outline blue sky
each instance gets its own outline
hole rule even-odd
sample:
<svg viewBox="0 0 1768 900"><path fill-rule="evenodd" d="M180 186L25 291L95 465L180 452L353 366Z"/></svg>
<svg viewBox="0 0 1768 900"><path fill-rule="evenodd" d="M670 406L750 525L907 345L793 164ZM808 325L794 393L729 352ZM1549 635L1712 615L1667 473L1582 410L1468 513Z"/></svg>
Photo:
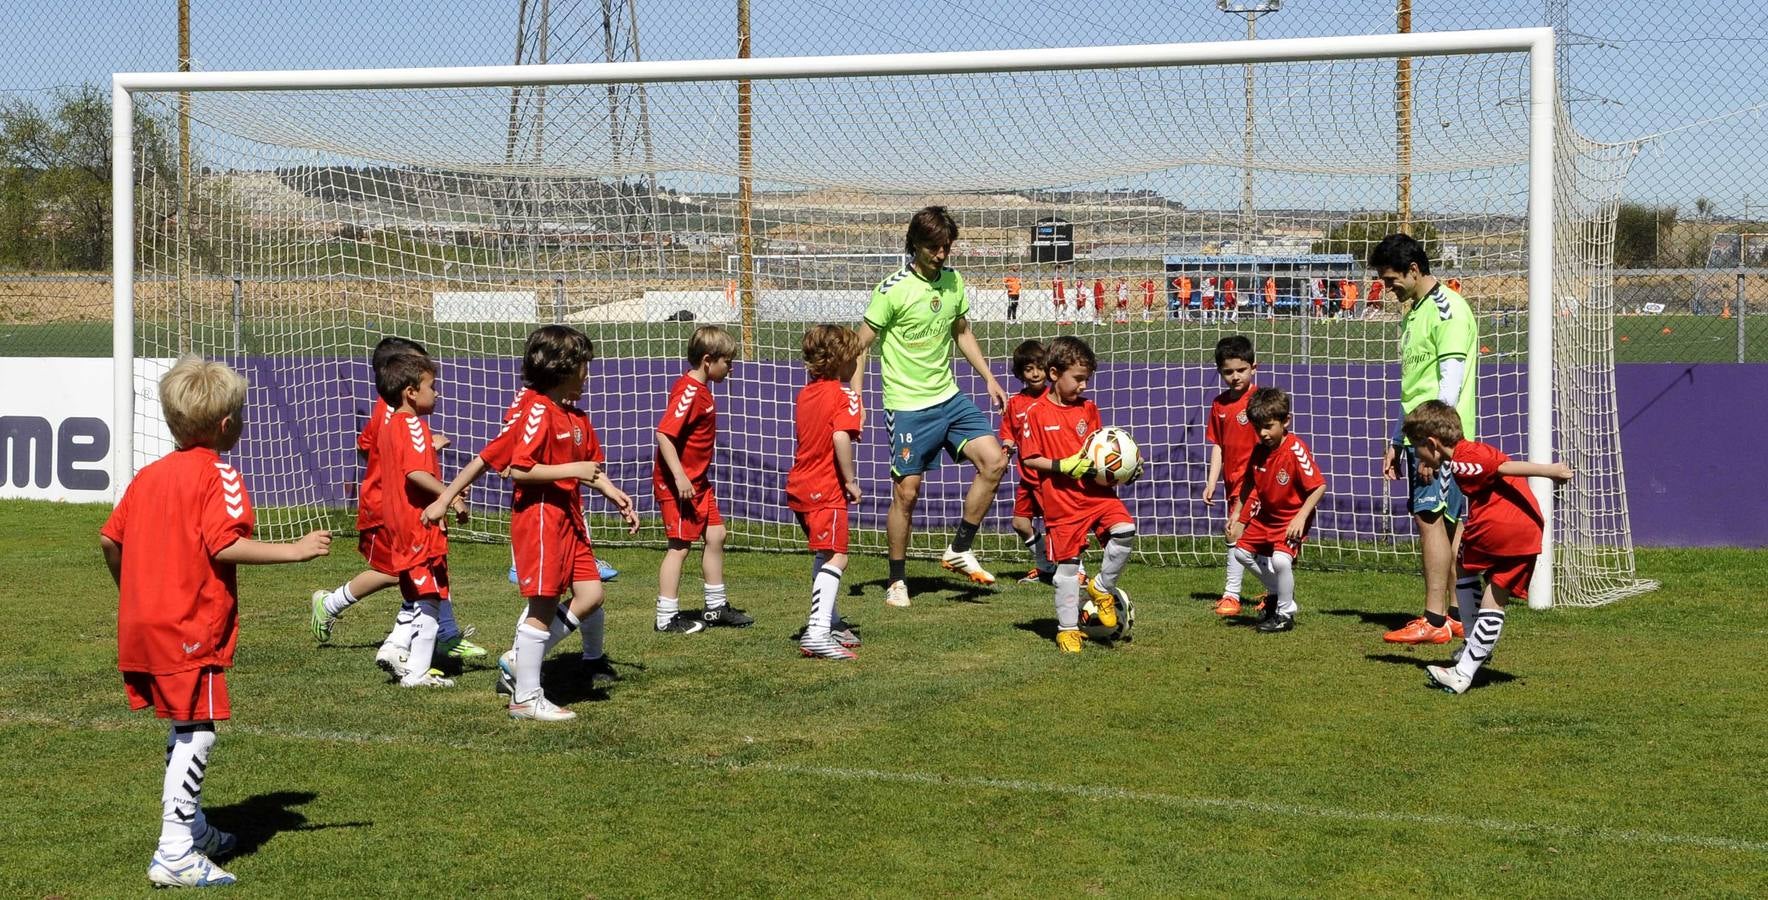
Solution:
<svg viewBox="0 0 1768 900"><path fill-rule="evenodd" d="M1570 3L1572 111L1579 129L1601 140L1619 140L1655 133L1768 102L1768 20L1752 4L1704 0L1658 3ZM753 0L756 55L881 52L1232 39L1244 36L1244 20L1217 11L1212 0L897 0L887 3L846 0ZM345 67L505 63L513 60L516 0L229 0L193 0L193 56L206 69ZM46 88L102 80L113 70L168 69L175 66L174 0L45 0L9 11L0 40L0 91L35 98ZM1768 121L1748 114L1673 135L1645 146L1629 182L1628 197L1692 208L1696 196L1712 197L1722 213L1739 214L1747 202L1768 216ZM645 57L655 59L734 55L734 3L638 0ZM1288 0L1281 11L1260 20L1260 34L1273 37L1374 32L1391 27L1392 0ZM1542 3L1488 0L1439 5L1417 0L1413 26L1419 30L1540 24ZM554 14L599 32L599 0L553 0Z"/></svg>

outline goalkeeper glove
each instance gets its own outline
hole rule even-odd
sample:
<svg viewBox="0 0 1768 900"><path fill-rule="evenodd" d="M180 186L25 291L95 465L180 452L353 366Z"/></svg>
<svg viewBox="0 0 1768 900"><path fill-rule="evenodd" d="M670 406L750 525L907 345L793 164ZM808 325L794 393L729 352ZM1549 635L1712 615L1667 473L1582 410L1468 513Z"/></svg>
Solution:
<svg viewBox="0 0 1768 900"><path fill-rule="evenodd" d="M1077 480L1086 480L1096 475L1096 469L1092 461L1086 455L1078 454L1056 461L1057 470L1062 474Z"/></svg>

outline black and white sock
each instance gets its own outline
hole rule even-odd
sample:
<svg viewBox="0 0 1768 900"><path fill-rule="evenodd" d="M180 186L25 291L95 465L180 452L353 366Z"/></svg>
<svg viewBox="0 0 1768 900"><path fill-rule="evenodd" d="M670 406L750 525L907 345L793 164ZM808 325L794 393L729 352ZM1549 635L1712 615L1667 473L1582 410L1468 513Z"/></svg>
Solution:
<svg viewBox="0 0 1768 900"><path fill-rule="evenodd" d="M1471 634L1475 620L1478 615L1483 592L1481 578L1477 575L1464 575L1456 580L1455 590L1458 618L1463 627L1464 634Z"/></svg>
<svg viewBox="0 0 1768 900"><path fill-rule="evenodd" d="M1052 572L1054 567L1047 556L1046 547L1046 536L1043 529L1034 529L1032 536L1023 541L1029 552L1036 570L1045 573Z"/></svg>
<svg viewBox="0 0 1768 900"><path fill-rule="evenodd" d="M170 731L162 796L162 827L159 843L159 851L168 858L178 858L191 850L195 836L206 831L207 826L201 810L201 792L211 751L216 739L213 722L174 722Z"/></svg>
<svg viewBox="0 0 1768 900"><path fill-rule="evenodd" d="M418 609L410 651L407 661L407 673L402 680L405 684L415 684L427 676L431 668L438 633L437 600L423 600L418 602Z"/></svg>
<svg viewBox="0 0 1768 900"><path fill-rule="evenodd" d="M569 601L565 600L558 603L544 647L543 654L551 652L554 647L570 633L579 629L581 625L580 619L571 612Z"/></svg>
<svg viewBox="0 0 1768 900"><path fill-rule="evenodd" d="M825 562L813 575L810 610L801 644L807 646L830 641L833 624L836 620L836 606L843 570Z"/></svg>
<svg viewBox="0 0 1768 900"><path fill-rule="evenodd" d="M1505 611L1501 609L1480 609L1472 627L1466 631L1466 642L1460 658L1455 667L1458 674L1471 678L1491 656L1501 635L1505 619Z"/></svg>

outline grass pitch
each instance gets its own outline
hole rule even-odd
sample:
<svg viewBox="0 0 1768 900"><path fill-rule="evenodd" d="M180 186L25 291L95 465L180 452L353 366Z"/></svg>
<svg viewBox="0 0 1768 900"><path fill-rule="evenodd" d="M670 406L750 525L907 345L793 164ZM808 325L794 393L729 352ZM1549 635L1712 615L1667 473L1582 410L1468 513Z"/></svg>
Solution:
<svg viewBox="0 0 1768 900"><path fill-rule="evenodd" d="M242 641L232 683L236 719L222 725L204 799L212 820L242 837L231 896L394 895L647 896L1732 895L1768 895L1768 786L1756 757L1768 738L1758 661L1766 632L1735 592L1743 574L1768 569L1768 553L1735 551L1642 552L1639 567L1664 590L1605 609L1540 614L1516 608L1485 684L1460 698L1425 690L1422 667L1448 650L1387 647L1379 631L1412 615L1420 600L1416 576L1302 571L1298 631L1268 637L1209 613L1217 571L1132 568L1124 580L1139 613L1133 644L1058 657L1047 588L969 589L913 562L917 603L906 611L882 607L882 560L856 560L841 602L867 639L856 665L799 660L787 637L805 614L806 557L737 552L727 562L733 599L759 619L755 628L676 638L649 630L657 552L612 549L608 648L625 680L604 694L571 679L575 637L548 667L549 692L579 710L577 722L549 727L505 719L487 665L468 665L454 692L409 692L389 685L370 660L396 603L384 593L351 610L330 646L316 648L306 630L305 595L353 574L359 561L343 541L332 557L305 566L242 568ZM96 550L100 508L5 501L0 507L0 610L12 658L0 686L0 784L10 801L0 829L0 895L116 896L140 892L157 831L164 728L148 714L127 713L114 665L114 593ZM505 649L517 609L502 546L460 545L452 562L459 614L494 651Z"/></svg>

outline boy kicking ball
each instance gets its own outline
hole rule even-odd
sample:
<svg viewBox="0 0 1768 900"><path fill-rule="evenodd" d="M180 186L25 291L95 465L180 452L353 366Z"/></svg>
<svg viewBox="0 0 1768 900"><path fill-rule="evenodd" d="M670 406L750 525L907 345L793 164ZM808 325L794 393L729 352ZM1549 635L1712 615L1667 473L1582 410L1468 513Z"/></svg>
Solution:
<svg viewBox="0 0 1768 900"><path fill-rule="evenodd" d="M1466 693L1481 666L1491 657L1505 624L1505 606L1511 597L1526 599L1542 543L1543 519L1526 477L1546 477L1563 484L1574 473L1565 463L1540 464L1513 460L1490 444L1465 440L1459 415L1454 407L1433 399L1417 406L1404 420L1404 433L1416 449L1421 464L1434 468L1446 466L1469 501L1469 517L1461 540L1457 571L1458 593L1464 609L1478 596L1478 610L1466 631L1465 645L1453 666L1430 666L1426 669L1431 685L1453 694Z"/></svg>

